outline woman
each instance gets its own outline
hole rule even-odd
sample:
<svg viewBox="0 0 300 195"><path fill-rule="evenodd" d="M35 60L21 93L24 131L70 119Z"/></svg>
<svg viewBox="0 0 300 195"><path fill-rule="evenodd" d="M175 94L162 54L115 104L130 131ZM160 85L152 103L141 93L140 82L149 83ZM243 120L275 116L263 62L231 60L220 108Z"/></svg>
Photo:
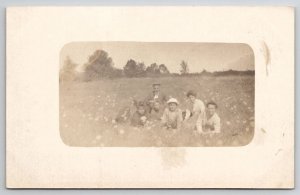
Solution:
<svg viewBox="0 0 300 195"><path fill-rule="evenodd" d="M203 122L205 119L205 104L199 99L197 99L197 95L195 91L190 90L187 94L187 96L189 99L192 105L192 110L189 112L191 113L190 116L186 116L185 118L185 122L186 126L187 126L194 129L196 128L196 130L200 133L204 132L203 131L202 128Z"/></svg>

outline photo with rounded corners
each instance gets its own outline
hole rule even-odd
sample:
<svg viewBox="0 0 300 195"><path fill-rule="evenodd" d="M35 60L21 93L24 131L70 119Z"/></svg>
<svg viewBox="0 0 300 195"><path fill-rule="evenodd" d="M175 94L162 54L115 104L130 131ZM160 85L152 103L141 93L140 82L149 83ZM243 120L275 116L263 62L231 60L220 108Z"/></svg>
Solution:
<svg viewBox="0 0 300 195"><path fill-rule="evenodd" d="M59 126L61 138L66 145L78 147L225 147L244 146L250 143L254 135L255 117L255 63L253 51L249 45L244 43L208 43L186 42L72 42L67 44L61 49L59 60Z"/></svg>

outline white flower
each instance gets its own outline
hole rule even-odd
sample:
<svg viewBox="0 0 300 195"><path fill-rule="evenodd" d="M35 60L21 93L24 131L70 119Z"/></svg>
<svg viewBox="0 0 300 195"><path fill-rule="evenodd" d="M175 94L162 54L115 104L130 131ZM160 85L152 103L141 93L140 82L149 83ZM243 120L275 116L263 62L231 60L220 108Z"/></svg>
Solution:
<svg viewBox="0 0 300 195"><path fill-rule="evenodd" d="M123 135L125 133L124 129L120 129L119 132L119 134Z"/></svg>
<svg viewBox="0 0 300 195"><path fill-rule="evenodd" d="M103 118L106 123L108 120L108 118L104 116Z"/></svg>

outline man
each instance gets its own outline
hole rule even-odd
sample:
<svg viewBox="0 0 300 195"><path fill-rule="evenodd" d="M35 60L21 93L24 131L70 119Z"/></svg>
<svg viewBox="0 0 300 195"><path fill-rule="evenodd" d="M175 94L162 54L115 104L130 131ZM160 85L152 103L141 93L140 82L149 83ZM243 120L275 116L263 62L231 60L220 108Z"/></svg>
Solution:
<svg viewBox="0 0 300 195"><path fill-rule="evenodd" d="M162 86L158 83L153 83L155 84L152 84L153 89L152 93L151 93L146 97L145 101L147 105L149 108L148 112L150 113L152 111L154 104L155 101L160 103L160 105L164 106L167 100L168 100L166 96L160 91L160 86Z"/></svg>
<svg viewBox="0 0 300 195"><path fill-rule="evenodd" d="M204 123L204 126L205 132L210 133L220 133L221 129L220 121L220 117L219 117L216 112L217 106L218 105L214 102L211 102L207 103L207 118Z"/></svg>

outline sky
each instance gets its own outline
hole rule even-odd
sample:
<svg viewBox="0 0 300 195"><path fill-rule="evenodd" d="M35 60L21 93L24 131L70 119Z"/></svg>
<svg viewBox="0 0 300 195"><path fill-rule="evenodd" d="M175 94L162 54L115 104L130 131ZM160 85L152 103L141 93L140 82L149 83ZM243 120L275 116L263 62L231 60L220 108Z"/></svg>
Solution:
<svg viewBox="0 0 300 195"><path fill-rule="evenodd" d="M65 60L69 55L72 61L79 65L78 71L82 71L82 65L88 61L88 57L93 54L94 51L99 50L105 50L112 59L116 68L123 68L128 60L132 59L138 62L143 62L147 66L153 63L162 64L166 65L170 72L175 73L179 73L180 69L180 64L182 60L186 61L188 64L190 72L201 72L204 68L208 71L219 71L232 69L235 70L254 70L254 55L252 49L247 44L237 43L203 43L167 42L73 42L65 45L62 49L60 55L60 68L62 67Z"/></svg>

